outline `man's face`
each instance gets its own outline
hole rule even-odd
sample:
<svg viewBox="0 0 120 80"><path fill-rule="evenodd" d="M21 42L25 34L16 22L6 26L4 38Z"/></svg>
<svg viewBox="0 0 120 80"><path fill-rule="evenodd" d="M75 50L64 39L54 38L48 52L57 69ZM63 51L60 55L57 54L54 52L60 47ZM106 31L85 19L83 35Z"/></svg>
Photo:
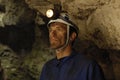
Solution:
<svg viewBox="0 0 120 80"><path fill-rule="evenodd" d="M49 29L49 35L50 47L54 49L57 49L61 47L65 44L66 40L67 32L67 27L65 26L68 26L62 23L56 22L55 23L51 23Z"/></svg>

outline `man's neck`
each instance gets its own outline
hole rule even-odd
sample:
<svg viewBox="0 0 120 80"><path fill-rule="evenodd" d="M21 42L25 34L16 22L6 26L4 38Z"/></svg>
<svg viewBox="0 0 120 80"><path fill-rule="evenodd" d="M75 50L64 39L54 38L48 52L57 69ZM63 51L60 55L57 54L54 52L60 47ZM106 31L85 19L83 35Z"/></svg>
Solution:
<svg viewBox="0 0 120 80"><path fill-rule="evenodd" d="M63 49L58 50L60 49L56 50L56 53L57 59L61 59L62 58L70 55L72 51L72 49L70 45L69 45Z"/></svg>

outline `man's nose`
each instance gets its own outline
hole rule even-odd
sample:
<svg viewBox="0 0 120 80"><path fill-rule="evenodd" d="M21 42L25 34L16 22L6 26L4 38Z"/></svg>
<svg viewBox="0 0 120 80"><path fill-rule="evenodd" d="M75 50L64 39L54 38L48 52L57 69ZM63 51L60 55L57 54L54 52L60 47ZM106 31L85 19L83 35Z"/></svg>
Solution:
<svg viewBox="0 0 120 80"><path fill-rule="evenodd" d="M58 33L54 30L50 32L50 36L53 37L55 37L57 34Z"/></svg>

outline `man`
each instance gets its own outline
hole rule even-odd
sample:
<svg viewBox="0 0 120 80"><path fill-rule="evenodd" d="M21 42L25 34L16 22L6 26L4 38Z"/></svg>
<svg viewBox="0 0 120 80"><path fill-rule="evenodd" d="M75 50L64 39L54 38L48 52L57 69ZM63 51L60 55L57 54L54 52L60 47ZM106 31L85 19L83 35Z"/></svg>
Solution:
<svg viewBox="0 0 120 80"><path fill-rule="evenodd" d="M56 56L57 57L47 62L44 66L42 70L41 77L40 75L40 80L104 80L104 77L102 72L99 66L96 62L86 58L85 56L81 54L74 51L72 47L73 44L78 35L78 30L79 30L77 26L72 23L66 15L62 14L58 18L54 20L50 20L49 24L48 22L49 35L50 47L51 49L55 50Z"/></svg>

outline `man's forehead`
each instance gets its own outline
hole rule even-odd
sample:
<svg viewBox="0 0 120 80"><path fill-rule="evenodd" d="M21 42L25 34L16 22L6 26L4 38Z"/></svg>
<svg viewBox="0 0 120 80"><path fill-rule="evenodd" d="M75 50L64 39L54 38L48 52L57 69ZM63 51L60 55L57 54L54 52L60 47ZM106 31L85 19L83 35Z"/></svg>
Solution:
<svg viewBox="0 0 120 80"><path fill-rule="evenodd" d="M58 22L54 22L50 24L50 27L58 25L56 26L65 27L67 26L67 25L63 23Z"/></svg>

